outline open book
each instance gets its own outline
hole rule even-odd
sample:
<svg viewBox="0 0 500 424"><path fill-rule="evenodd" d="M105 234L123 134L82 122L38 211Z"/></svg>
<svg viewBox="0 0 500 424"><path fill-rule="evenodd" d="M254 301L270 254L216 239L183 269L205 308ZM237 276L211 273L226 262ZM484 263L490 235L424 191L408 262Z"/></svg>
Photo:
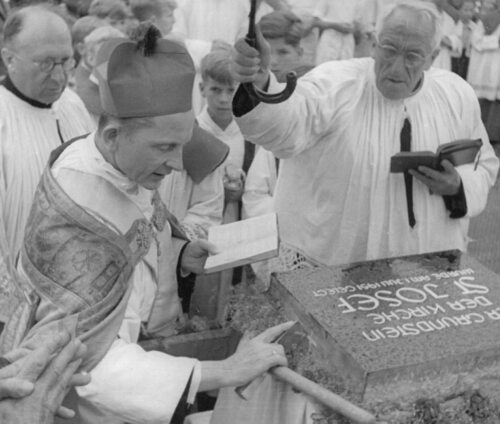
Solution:
<svg viewBox="0 0 500 424"><path fill-rule="evenodd" d="M208 241L216 245L220 253L209 256L205 264L205 273L211 273L271 258L277 256L279 244L277 218L276 212L260 216L219 226L210 227L208 231Z"/></svg>
<svg viewBox="0 0 500 424"><path fill-rule="evenodd" d="M448 160L455 166L474 162L482 144L481 138L474 140L459 140L441 145L439 147L435 153L428 151L400 152L391 157L390 173L400 173L423 166L438 170L441 168L441 161Z"/></svg>

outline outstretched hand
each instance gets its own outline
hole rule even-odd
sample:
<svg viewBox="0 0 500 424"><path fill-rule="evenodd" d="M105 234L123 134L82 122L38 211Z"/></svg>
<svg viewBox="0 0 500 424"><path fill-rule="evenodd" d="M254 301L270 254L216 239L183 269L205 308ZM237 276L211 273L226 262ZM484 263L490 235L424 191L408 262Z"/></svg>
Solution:
<svg viewBox="0 0 500 424"><path fill-rule="evenodd" d="M227 359L229 369L231 369L233 374L234 385L239 386L243 385L251 381L271 368L277 366L287 366L287 360L284 349L282 345L274 342L281 334L293 326L295 322L291 321L270 328L255 337L251 338L247 335L243 336L235 353Z"/></svg>
<svg viewBox="0 0 500 424"><path fill-rule="evenodd" d="M417 170L409 170L409 173L427 186L432 194L444 196L456 195L460 189L461 183L461 178L453 165L447 160L443 160L441 163L443 170L439 171L423 166L419 166Z"/></svg>
<svg viewBox="0 0 500 424"><path fill-rule="evenodd" d="M247 335L243 336L235 353L225 360L219 361L205 361L201 362L202 374L199 391L204 391L222 388L223 387L233 387L245 385L264 373L269 369L278 365L287 366L287 361L283 346L275 342L280 335L294 325L294 322L287 322L271 328L252 338Z"/></svg>

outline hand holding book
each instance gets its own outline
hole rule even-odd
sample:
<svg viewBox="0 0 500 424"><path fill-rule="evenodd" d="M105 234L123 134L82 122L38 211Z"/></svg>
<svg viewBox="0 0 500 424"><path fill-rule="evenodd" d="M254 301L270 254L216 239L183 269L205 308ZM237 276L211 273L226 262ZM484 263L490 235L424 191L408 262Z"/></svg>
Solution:
<svg viewBox="0 0 500 424"><path fill-rule="evenodd" d="M210 255L207 259L204 269L204 273L212 273L278 256L279 238L276 212L219 226L210 227L208 233L208 242L217 247L218 253Z"/></svg>
<svg viewBox="0 0 500 424"><path fill-rule="evenodd" d="M453 196L459 193L461 185L461 179L455 167L461 165L474 162L480 151L482 144L481 139L475 140L459 140L441 145L435 153L429 151L411 152L401 152L391 157L391 173L397 173L408 172L414 177L426 185L432 194L444 196Z"/></svg>
<svg viewBox="0 0 500 424"><path fill-rule="evenodd" d="M391 157L390 173L400 173L408 171L411 169L418 169L419 166L424 166L436 170L442 170L442 164L443 160L448 160L453 166L457 166L474 162L480 150L483 142L479 139L474 140L460 140L440 145L435 154L429 151L422 151L400 152Z"/></svg>
<svg viewBox="0 0 500 424"><path fill-rule="evenodd" d="M419 167L418 170L410 169L409 173L418 180L425 184L429 189L431 194L446 196L454 196L460 191L461 183L461 177L449 160L443 160L441 163L441 170L436 170L423 166Z"/></svg>

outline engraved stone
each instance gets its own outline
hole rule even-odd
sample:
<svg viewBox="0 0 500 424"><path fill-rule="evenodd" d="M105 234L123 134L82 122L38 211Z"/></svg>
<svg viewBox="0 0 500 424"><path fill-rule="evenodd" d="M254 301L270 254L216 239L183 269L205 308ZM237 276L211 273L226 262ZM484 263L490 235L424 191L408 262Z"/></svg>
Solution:
<svg viewBox="0 0 500 424"><path fill-rule="evenodd" d="M342 374L350 388L362 395L370 388L402 381L416 383L449 374L458 374L500 363L500 277L469 256L456 251L448 251L357 263L336 267L298 270L275 275L271 284L271 294L279 299L288 314L300 320L331 365Z"/></svg>

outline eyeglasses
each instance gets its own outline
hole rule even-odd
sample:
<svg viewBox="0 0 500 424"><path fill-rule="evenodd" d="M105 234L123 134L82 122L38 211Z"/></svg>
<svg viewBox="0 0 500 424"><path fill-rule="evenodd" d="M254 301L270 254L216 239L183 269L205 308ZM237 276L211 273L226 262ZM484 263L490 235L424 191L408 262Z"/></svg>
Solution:
<svg viewBox="0 0 500 424"><path fill-rule="evenodd" d="M74 68L76 63L73 57L68 58L61 61L56 61L52 59L46 59L42 61L36 61L31 59L25 58L11 51L13 55L22 61L26 62L30 62L34 64L38 67L40 71L44 73L49 74L54 70L55 66L60 65L65 72L69 72Z"/></svg>
<svg viewBox="0 0 500 424"><path fill-rule="evenodd" d="M383 59L390 61L395 60L398 56L403 55L405 65L412 68L417 67L423 65L427 57L427 56L414 52L401 51L392 46L384 45L377 43L377 47L382 55Z"/></svg>

